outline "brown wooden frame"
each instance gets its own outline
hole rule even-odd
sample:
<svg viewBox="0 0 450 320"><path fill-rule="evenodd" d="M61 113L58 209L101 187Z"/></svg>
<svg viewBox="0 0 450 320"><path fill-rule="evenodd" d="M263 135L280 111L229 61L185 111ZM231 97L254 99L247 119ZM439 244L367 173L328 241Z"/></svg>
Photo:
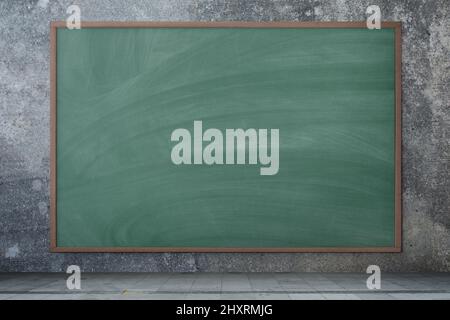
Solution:
<svg viewBox="0 0 450 320"><path fill-rule="evenodd" d="M56 38L57 28L66 28L65 21L51 22L50 39L50 88L51 92L50 99L50 252L57 252L260 252L285 253L304 252L317 253L322 252L345 253L352 253L401 252L402 246L402 228L401 177L401 51L401 22L381 22L381 28L395 28L395 243L394 247L349 247L285 248L241 248L227 247L219 248L197 247L57 247L56 200L56 113ZM81 28L205 28L366 28L366 22L119 22L81 21Z"/></svg>

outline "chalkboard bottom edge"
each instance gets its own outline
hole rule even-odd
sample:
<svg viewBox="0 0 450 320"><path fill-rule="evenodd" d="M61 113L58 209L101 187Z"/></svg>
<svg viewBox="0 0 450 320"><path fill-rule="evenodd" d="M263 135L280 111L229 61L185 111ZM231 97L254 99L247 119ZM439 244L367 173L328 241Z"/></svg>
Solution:
<svg viewBox="0 0 450 320"><path fill-rule="evenodd" d="M402 247L330 247L296 248L256 248L222 247L167 247L51 247L49 252L56 253L167 253L165 252L180 253L402 253Z"/></svg>

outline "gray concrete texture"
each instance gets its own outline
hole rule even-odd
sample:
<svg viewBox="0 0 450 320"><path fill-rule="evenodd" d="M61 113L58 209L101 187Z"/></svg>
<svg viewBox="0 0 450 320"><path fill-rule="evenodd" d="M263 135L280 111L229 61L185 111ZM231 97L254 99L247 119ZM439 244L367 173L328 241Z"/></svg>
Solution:
<svg viewBox="0 0 450 320"><path fill-rule="evenodd" d="M381 273L380 289L367 289L367 273L289 273L81 273L80 289L68 289L66 283L69 275L58 273L0 273L0 300L73 300L89 300L93 299L112 300L162 300L181 299L193 300L202 299L225 300L280 300L422 300L450 300L450 273Z"/></svg>
<svg viewBox="0 0 450 320"><path fill-rule="evenodd" d="M449 161L450 79L450 4L449 0L431 1L381 1L377 0L297 1L293 0L273 1L264 0L234 1L185 0L135 1L128 0L100 1L33 1L1 0L0 6L0 271L63 271L70 264L79 264L83 271L147 271L176 272L203 271L219 272L236 271L332 271L361 272L370 264L379 265L383 271L450 271ZM67 19L67 7L72 4L79 4L83 20L158 21L221 21L228 20L251 21L359 21L366 19L365 8L372 3L380 6L383 20L403 21L403 64L402 68L403 86L403 252L399 254L201 254L57 254L49 252L49 21Z"/></svg>

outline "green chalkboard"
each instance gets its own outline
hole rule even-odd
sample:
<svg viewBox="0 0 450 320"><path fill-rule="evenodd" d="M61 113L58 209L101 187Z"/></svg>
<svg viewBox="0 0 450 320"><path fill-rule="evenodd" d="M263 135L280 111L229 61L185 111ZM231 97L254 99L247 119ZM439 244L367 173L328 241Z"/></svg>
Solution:
<svg viewBox="0 0 450 320"><path fill-rule="evenodd" d="M269 24L221 23L87 23L79 30L70 30L57 23L52 28L52 245L53 251L325 251L393 251L400 251L399 167L399 95L399 27L397 23L384 24L381 30L368 30L363 23L273 23Z"/></svg>

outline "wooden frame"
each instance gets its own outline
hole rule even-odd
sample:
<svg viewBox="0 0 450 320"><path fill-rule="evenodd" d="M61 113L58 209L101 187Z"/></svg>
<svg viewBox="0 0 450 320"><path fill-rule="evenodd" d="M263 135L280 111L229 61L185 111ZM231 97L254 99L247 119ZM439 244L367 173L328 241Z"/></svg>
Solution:
<svg viewBox="0 0 450 320"><path fill-rule="evenodd" d="M401 22L382 22L382 28L393 28L395 32L395 243L394 247L350 247L346 248L330 247L302 248L234 248L230 247L216 248L194 247L63 247L57 247L56 184L56 115L57 111L56 100L56 39L57 28L66 28L65 21L51 22L50 33L50 169L50 252L57 252L178 252L237 252L306 253L378 253L401 252L402 246L402 228L401 177L401 45ZM80 23L82 28L192 28L366 28L366 22L99 22L88 21Z"/></svg>

